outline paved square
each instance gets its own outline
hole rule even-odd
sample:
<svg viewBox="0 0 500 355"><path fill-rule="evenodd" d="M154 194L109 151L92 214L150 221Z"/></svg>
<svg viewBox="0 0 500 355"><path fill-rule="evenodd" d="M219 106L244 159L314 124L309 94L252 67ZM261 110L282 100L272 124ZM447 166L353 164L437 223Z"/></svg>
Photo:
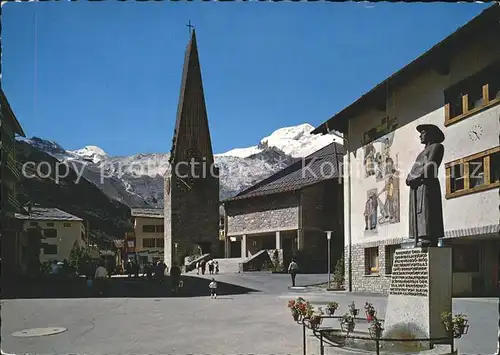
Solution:
<svg viewBox="0 0 500 355"><path fill-rule="evenodd" d="M301 295L318 306L332 300L339 302L341 313L345 312L349 303L354 300L360 307L368 300L384 314L386 298L361 295L325 292L307 293L288 293L289 279L287 275L252 274L216 276L222 281L235 283L264 291L237 295L225 295L215 300L205 297L174 298L52 299L13 300L2 300L2 350L9 353L22 354L212 354L301 354L301 327L294 323L286 306L288 299ZM456 341L461 353L476 354L493 354L496 349L497 313L498 301L494 299L454 299L454 312L464 312L469 316L471 328L466 338ZM35 337L13 337L13 333L26 328L64 327L67 331L54 335ZM302 283L319 281L323 275L300 275Z"/></svg>

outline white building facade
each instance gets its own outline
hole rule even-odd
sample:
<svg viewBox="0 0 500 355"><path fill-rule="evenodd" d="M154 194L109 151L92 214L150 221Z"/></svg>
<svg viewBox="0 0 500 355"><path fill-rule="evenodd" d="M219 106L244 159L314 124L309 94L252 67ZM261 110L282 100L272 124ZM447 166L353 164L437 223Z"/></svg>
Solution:
<svg viewBox="0 0 500 355"><path fill-rule="evenodd" d="M344 179L346 288L354 292L388 293L394 252L409 235L409 189L404 182L417 156L423 150L416 127L421 124L435 124L445 133L443 162L439 170L442 196L445 233L442 240L443 246L451 246L453 250L453 295L484 294L495 294L499 286L500 266L499 206L500 168L500 40L500 6L493 5L460 29L316 129L314 133L325 133L332 130L343 132L347 140L348 153L344 158Z"/></svg>
<svg viewBox="0 0 500 355"><path fill-rule="evenodd" d="M16 218L23 221L23 231L26 232L30 229L36 228L40 230L41 236L40 262L57 261L63 261L68 259L72 250L79 248L88 248L88 241L86 227L83 219L56 208L33 207L28 215L17 214Z"/></svg>
<svg viewBox="0 0 500 355"><path fill-rule="evenodd" d="M163 261L164 241L164 215L162 209L132 208L131 213L134 229L132 235L126 238L134 241L134 251L127 256L131 259L135 259L142 266L150 262Z"/></svg>

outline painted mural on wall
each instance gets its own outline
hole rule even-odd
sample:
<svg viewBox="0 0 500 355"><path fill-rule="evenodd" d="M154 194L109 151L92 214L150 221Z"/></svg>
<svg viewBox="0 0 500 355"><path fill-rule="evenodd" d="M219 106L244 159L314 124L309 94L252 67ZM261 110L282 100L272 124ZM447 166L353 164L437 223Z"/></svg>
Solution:
<svg viewBox="0 0 500 355"><path fill-rule="evenodd" d="M378 226L388 224L399 223L400 219L400 182L398 166L398 155L393 156L391 152L391 147L394 140L394 131L367 144L364 148L364 162L365 178L370 179L374 179L381 186L367 191L364 213L365 221L365 230L375 231Z"/></svg>

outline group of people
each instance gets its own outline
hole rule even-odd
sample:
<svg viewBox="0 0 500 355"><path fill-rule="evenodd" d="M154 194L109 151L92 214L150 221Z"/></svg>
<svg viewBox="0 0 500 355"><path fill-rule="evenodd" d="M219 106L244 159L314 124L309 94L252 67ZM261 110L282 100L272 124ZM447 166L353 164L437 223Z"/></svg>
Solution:
<svg viewBox="0 0 500 355"><path fill-rule="evenodd" d="M167 265L163 262L159 261L155 263L149 262L144 265L144 274L150 282L153 278L153 274L155 278L155 279L159 280L161 284L163 281L165 277L165 273L169 270L168 269Z"/></svg>
<svg viewBox="0 0 500 355"><path fill-rule="evenodd" d="M197 273L199 276L200 272L203 276L206 272L206 268L208 265L208 271L210 275L218 274L219 272L219 264L217 260L211 259L207 261L203 260L202 261L197 263Z"/></svg>

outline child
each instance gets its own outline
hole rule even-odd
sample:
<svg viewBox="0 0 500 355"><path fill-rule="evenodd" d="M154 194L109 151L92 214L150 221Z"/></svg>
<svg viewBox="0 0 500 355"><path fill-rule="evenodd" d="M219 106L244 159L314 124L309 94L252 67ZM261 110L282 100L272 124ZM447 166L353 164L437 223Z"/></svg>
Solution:
<svg viewBox="0 0 500 355"><path fill-rule="evenodd" d="M213 277L212 280L209 285L209 286L211 293L211 299L214 298L216 299L217 297L217 283Z"/></svg>

